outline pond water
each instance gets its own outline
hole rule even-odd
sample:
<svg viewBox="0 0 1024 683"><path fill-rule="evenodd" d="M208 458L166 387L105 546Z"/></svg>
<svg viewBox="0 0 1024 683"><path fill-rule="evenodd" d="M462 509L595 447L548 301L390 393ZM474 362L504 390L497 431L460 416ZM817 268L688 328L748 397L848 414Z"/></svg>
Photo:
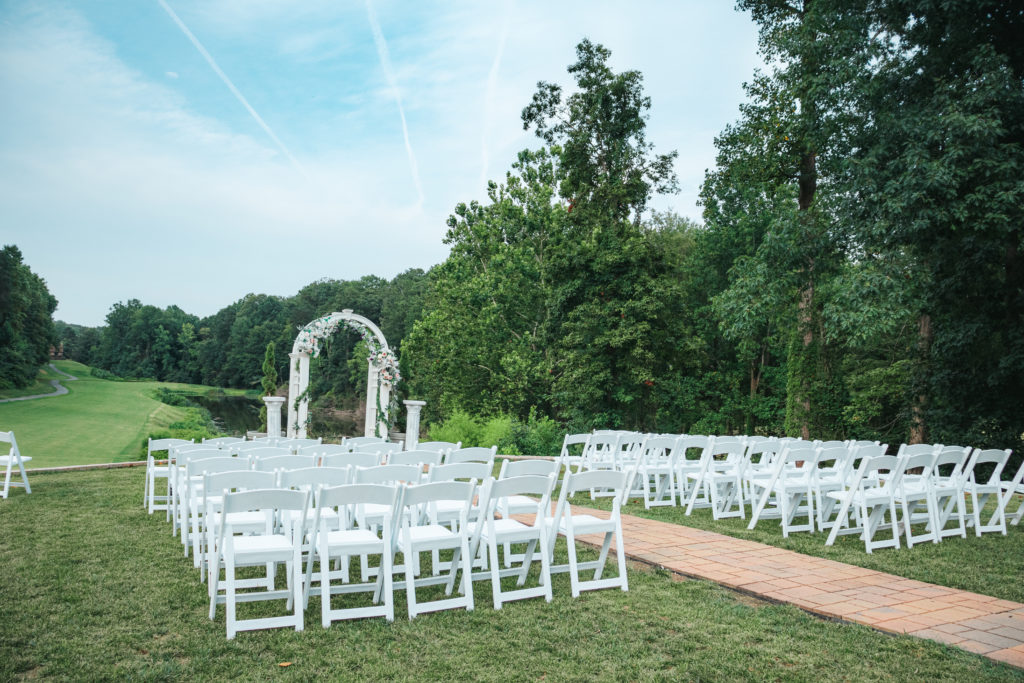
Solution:
<svg viewBox="0 0 1024 683"><path fill-rule="evenodd" d="M260 400L243 396L189 396L189 400L206 409L210 412L218 428L229 434L244 435L247 430L258 430L260 426L260 409L263 405Z"/></svg>

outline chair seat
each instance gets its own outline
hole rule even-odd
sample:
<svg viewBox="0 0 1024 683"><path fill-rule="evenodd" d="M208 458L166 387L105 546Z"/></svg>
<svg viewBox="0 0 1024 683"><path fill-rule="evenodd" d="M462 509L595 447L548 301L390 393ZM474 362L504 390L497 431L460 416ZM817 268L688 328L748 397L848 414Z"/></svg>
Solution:
<svg viewBox="0 0 1024 683"><path fill-rule="evenodd" d="M414 544L429 543L441 541L451 541L458 542L460 537L455 533L446 527L436 524L430 524L401 530L401 542L404 544L409 538Z"/></svg>
<svg viewBox="0 0 1024 683"><path fill-rule="evenodd" d="M347 530L341 530L331 531L326 534L326 538L329 548L335 548L345 546L349 547L370 548L375 548L380 546L384 543L375 533L365 529L349 529Z"/></svg>
<svg viewBox="0 0 1024 683"><path fill-rule="evenodd" d="M280 557L289 558L293 552L292 542L285 536L279 534L269 535L239 536L233 537L232 541L236 563L241 562L246 555L258 555L262 562L269 554L279 554Z"/></svg>
<svg viewBox="0 0 1024 683"><path fill-rule="evenodd" d="M12 462L17 465L17 459L12 459L10 455L0 456L0 465L7 465ZM20 456L20 462L25 463L33 459L31 456Z"/></svg>
<svg viewBox="0 0 1024 683"><path fill-rule="evenodd" d="M579 515L574 514L572 517L574 534L579 535L583 535L591 533L602 532L614 528L614 522L606 519L602 519L592 515L583 514ZM564 534L566 530L566 526L564 520L560 520L559 527L559 532Z"/></svg>

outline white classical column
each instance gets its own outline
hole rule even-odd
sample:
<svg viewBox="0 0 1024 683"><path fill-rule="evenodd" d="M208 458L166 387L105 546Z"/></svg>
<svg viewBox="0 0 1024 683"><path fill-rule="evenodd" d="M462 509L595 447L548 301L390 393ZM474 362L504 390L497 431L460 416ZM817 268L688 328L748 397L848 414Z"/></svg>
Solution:
<svg viewBox="0 0 1024 683"><path fill-rule="evenodd" d="M288 407L288 422L287 437L292 438L305 438L306 431L305 427L308 413L308 398L306 394L309 384L309 363L310 357L308 352L302 351L289 353L290 364Z"/></svg>
<svg viewBox="0 0 1024 683"><path fill-rule="evenodd" d="M263 400L266 406L267 414L267 437L281 437L281 409L286 399L284 397L270 396L264 396Z"/></svg>
<svg viewBox="0 0 1024 683"><path fill-rule="evenodd" d="M366 412L364 427L364 436L375 436L378 421L377 410L377 388L378 370L374 363L368 360L368 370Z"/></svg>
<svg viewBox="0 0 1024 683"><path fill-rule="evenodd" d="M415 450L418 445L418 441L420 426L420 412L427 402L420 400L404 400L404 404L407 410L406 423L405 450Z"/></svg>

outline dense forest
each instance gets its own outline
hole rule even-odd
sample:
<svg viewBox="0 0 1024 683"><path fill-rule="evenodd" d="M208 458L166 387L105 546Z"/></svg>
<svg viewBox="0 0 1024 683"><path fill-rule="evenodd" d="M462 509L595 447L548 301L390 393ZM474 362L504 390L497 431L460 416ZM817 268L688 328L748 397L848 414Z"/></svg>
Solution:
<svg viewBox="0 0 1024 683"><path fill-rule="evenodd" d="M430 422L461 412L482 417L548 415L567 429L628 428L662 432L793 434L813 438L872 438L891 443L928 441L1019 449L1024 428L1024 90L1024 9L998 0L739 0L759 26L759 46L767 68L751 75L738 119L716 137L717 161L702 186L703 224L648 209L655 195L675 192L674 151L655 150L645 135L652 105L637 71L614 72L607 48L584 40L569 71L577 86L571 92L543 81L522 113L523 127L537 133L538 147L522 151L502 181L489 183L487 202L457 205L448 223L449 258L428 272L408 271L393 279L315 282L290 299L253 294L202 320L173 307L163 310L134 301L115 304L100 330L57 324L70 356L117 374L240 387L258 386L266 345L274 341L281 378L297 327L326 312L348 307L377 321L402 358L403 395L426 399ZM366 367L351 333L342 329L314 370L314 397L360 396Z"/></svg>

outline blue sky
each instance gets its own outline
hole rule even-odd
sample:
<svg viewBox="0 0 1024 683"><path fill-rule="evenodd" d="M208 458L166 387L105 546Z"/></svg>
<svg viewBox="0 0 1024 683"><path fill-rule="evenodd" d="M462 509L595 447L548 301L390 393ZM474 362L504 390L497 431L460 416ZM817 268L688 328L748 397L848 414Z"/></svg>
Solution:
<svg viewBox="0 0 1024 683"><path fill-rule="evenodd" d="M680 0L676 2L460 2L213 0L0 1L0 244L17 244L60 302L55 318L79 324L101 325L113 302L134 298L162 307L174 304L195 315L208 315L252 291L287 296L319 278L354 279L370 273L389 278L411 267L428 268L446 258L445 220L457 203L484 199L487 179L501 180L519 150L541 143L521 125L520 114L541 79L570 84L566 71L580 38L587 37L612 49L612 68L640 70L653 104L647 131L658 152L678 150L679 195L658 199L653 206L699 219L696 197L706 169L714 165L713 137L737 117L743 83L762 62L756 52L756 26L728 0Z"/></svg>

